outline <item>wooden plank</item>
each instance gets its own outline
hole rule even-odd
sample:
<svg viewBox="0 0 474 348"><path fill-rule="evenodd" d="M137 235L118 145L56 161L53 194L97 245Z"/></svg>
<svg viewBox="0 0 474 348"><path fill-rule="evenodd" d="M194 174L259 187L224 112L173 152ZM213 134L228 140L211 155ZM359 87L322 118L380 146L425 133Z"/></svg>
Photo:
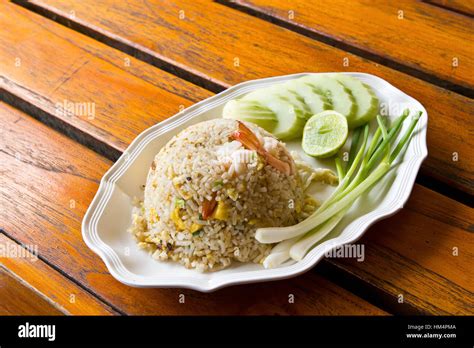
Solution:
<svg viewBox="0 0 474 348"><path fill-rule="evenodd" d="M148 127L180 111L180 109L211 95L208 91L184 81L131 57L63 27L14 4L2 1L0 5L0 21L4 24L0 36L0 86L10 94L22 96L21 107L29 110L31 104L35 115L38 109L50 117L45 120L76 136L89 145L105 152L112 150L123 150L136 135ZM101 148L101 143L105 144L105 149Z"/></svg>
<svg viewBox="0 0 474 348"><path fill-rule="evenodd" d="M428 3L439 6L443 8L471 16L474 16L474 2L471 0L424 0Z"/></svg>
<svg viewBox="0 0 474 348"><path fill-rule="evenodd" d="M157 1L140 2L84 1L74 3L56 0L37 0L30 2L54 12L55 17L64 17L68 25L87 27L87 32L108 43L131 51L154 64L162 65L185 72L195 80L215 89L223 88L250 79L306 71L361 71L378 75L419 100L427 108L430 118L428 133L429 157L423 164L423 173L449 184L470 194L474 194L474 163L469 159L474 157L474 147L472 134L474 130L473 114L474 106L471 99L446 90L290 31L254 17L219 4L209 3L176 1L165 5ZM16 54L10 47L16 47L11 39L25 32L39 32L50 41L54 40L54 47L46 46L33 35L22 36L25 43L34 42L34 51L28 49L29 45L22 45L22 51L25 56L35 56L37 51L43 51L49 58L63 52L64 39L68 41L66 49L70 58L70 43L81 45L69 31L59 30L54 23L44 20L22 8L13 9L22 20L14 20L12 16L2 19L8 23L3 53L10 65L5 66L9 79L7 83L21 98L30 91L37 91L39 82L29 74L19 72L12 65ZM79 124L116 148L123 148L144 125L137 126L136 122L142 120L147 125L156 121L156 115L172 114L179 103L190 105L180 99L162 97L163 102L156 108L149 100L151 92L147 89L132 89L142 97L126 92L131 84L119 82L119 74L113 84L119 90L132 100L134 118L124 120L127 128L113 136L107 126L113 129L120 127L116 122L93 123ZM98 78L97 84L103 91L105 84L109 84L107 76L98 76L94 64L89 63L84 74L77 74L60 88L61 98L73 99L78 87L81 91L81 100L95 100L80 83L87 73ZM116 93L96 93L97 103L104 107L104 117L108 120L118 117L122 119L127 110L112 108L106 105L122 105ZM56 75L61 76L74 69L73 61L69 61L70 67L59 66ZM36 59L30 64L37 69L42 60ZM52 70L52 63L38 70ZM55 32L55 39L43 29ZM43 87L37 93L42 93L49 88ZM137 107L141 100L145 106Z"/></svg>
<svg viewBox="0 0 474 348"><path fill-rule="evenodd" d="M204 294L189 290L169 289L141 289L128 287L113 279L100 259L83 244L80 230L82 218L98 187L98 181L112 163L101 156L7 105L0 103L0 158L2 165L0 180L0 204L5 208L0 211L0 228L23 244L36 244L43 258L88 289L124 313L131 314L309 314L386 314L385 312L312 272L291 280L227 288L210 294ZM294 304L288 302L291 293L296 299ZM185 295L185 304L180 303L180 295Z"/></svg>
<svg viewBox="0 0 474 348"><path fill-rule="evenodd" d="M313 1L259 0L236 0L238 7L279 23L307 35L324 40L329 40L345 49L355 49L363 55L376 56L380 62L392 65L396 68L416 75L422 73L425 79L440 79L470 89L474 88L474 76L470 73L474 68L474 64L471 58L473 48L472 39L474 32L472 19L455 13L450 13L422 2L405 0L396 2L359 0L351 1L337 0L325 5Z"/></svg>
<svg viewBox="0 0 474 348"><path fill-rule="evenodd" d="M440 194L425 188L423 186L415 185L414 190L413 199L408 202L407 207L429 217L435 218L443 223L455 226L459 228L474 233L473 208L452 200L447 200ZM424 204L427 200L434 203L432 204ZM452 210L457 213L452 214Z"/></svg>
<svg viewBox="0 0 474 348"><path fill-rule="evenodd" d="M80 240L80 221L97 187L97 181L108 166L109 162L71 142L63 137L47 131L40 125L24 121L24 117L17 124L12 124L16 118L11 117L1 126L10 136L1 138L10 156L5 159L5 179L16 184L2 185L7 187L0 200L15 213L4 217L6 231L32 231L26 235L14 235L28 244L28 235L35 240L45 238L37 233L38 225L43 230L52 231L43 243L59 245L64 252L74 256L83 270L78 276L73 270L65 269L80 281L123 310L137 314L147 310L147 303L136 304L137 299L128 298L123 292L132 292L138 296L139 289L130 290L111 280L107 272L86 247L76 245ZM472 209L422 187L417 184L407 207L400 215L375 226L368 232L368 236L379 236L373 242L367 239L368 256L365 262L346 265L342 260L329 259L338 267L349 271L364 282L373 284L393 298L410 290L413 295L404 303L422 313L463 313L469 306L469 295L470 287L468 279L472 279L472 247ZM175 313L178 290L141 290L148 293L147 298L156 297L165 313ZM215 313L224 313L216 307L234 296L232 288L219 291L219 301L211 303L207 296L185 291L186 296L204 301L202 309L207 307ZM272 284L271 288L276 290L272 298L276 301L283 292L293 291L295 285L292 280ZM257 289L259 294L267 285L263 284L238 288L244 293ZM14 173L21 173L26 165L35 170L23 180ZM454 246L461 246L458 258L447 258L447 254ZM31 208L40 202L48 215ZM404 279L414 277L419 283L408 286ZM8 203L8 197L23 197L21 202ZM31 147L39 149L32 160L28 151ZM44 187L48 183L47 195L44 189L31 191L27 187ZM311 313L316 307L300 309L298 313ZM235 313L241 305L236 303L227 313ZM27 135L35 129L36 138L28 139ZM60 259L57 266L63 268L69 267ZM68 209L71 198L75 200L74 209ZM56 252L52 252L47 258L58 259ZM14 153L20 158L26 163L14 161ZM445 302L446 296L450 296L451 305ZM310 297L310 286L305 296ZM255 306L259 297L250 305ZM302 279L314 277L308 274ZM193 307L189 313L199 310ZM297 282L307 282L298 278ZM393 257L386 258L387 253ZM79 186L82 192L77 192Z"/></svg>
<svg viewBox="0 0 474 348"><path fill-rule="evenodd" d="M29 22L27 18L31 15L34 19L34 23L41 23L42 28L46 25L52 25L50 26L52 27L47 29L50 31L55 29L51 29L56 27L56 31L57 30L60 31L55 24L45 20L43 24L42 18L37 17L37 16L29 14L26 10L25 12L21 12L25 17L22 23L27 22ZM426 235L429 240L430 237L428 231L428 226L427 229L423 231L419 232L420 233L419 237L424 239L425 235ZM364 281L366 280L363 280L368 278L368 276L364 272L360 271L357 275L358 277ZM115 134L115 132L119 130L116 129L111 131L112 137L113 136L119 137L122 135L120 134ZM64 160L64 162L60 162L60 167L66 167L66 163L69 161ZM168 313L175 313L177 312L173 312L173 308L170 306L167 307ZM438 287L434 287L439 290L439 289L443 288L444 284L433 284L437 286ZM90 188L88 189L92 192L89 192L90 196L91 198L95 190L94 188ZM459 302L458 300L458 304L463 303L462 297L463 299L462 294L460 296L458 293L458 298L460 298ZM27 150L30 146L25 144L24 147L26 147L22 150L28 153ZM67 206L69 201L66 200L62 201L62 204L66 206ZM83 166L82 162L79 164L82 164L75 167L77 172L78 172L77 168L82 168ZM25 223L22 220L24 219L19 219L20 221L15 222L19 224ZM230 309L237 310L238 310L237 305L238 307L237 303L235 306ZM53 187L52 193L57 192L57 188ZM61 185L59 180L58 183L59 187L64 187L64 183L62 184ZM229 290L223 290L225 294L225 291L228 291L227 294L231 294L233 293ZM100 178L101 174L98 174L95 180L99 180L97 179ZM442 134L446 133L443 129L441 133L441 131L437 134ZM84 210L88 203L88 202L85 202L83 208ZM434 210L433 206L429 206L432 207L426 210L429 210L434 211ZM408 226L402 226L399 228L403 228L408 229ZM81 183L77 181L78 187L81 187ZM425 310L423 306L419 306L422 308L419 310L423 311ZM423 202L423 197L420 197L419 200ZM113 103L113 99L110 99L109 103ZM96 170L95 167L90 169L93 171ZM95 161L91 160L90 159L89 163L92 163ZM66 227L60 227L63 229L68 230ZM65 29L59 26L59 28L61 28L61 30L67 30ZM394 294L393 290L392 292L388 291L389 293ZM62 35L68 37L66 36L68 35L63 33ZM16 11L25 10L23 9L19 9ZM90 168L90 164L89 165L85 168ZM84 75L80 78L84 79ZM72 96L73 91L73 89L70 93L71 93ZM469 221L469 219L465 219L463 220ZM103 273L106 273L105 269L104 271L103 269ZM177 303L173 302L172 304L174 305ZM129 303L129 307L133 305ZM50 160L51 162L55 162L51 159ZM168 299L169 297L174 295L170 295L169 294ZM41 192L39 193L34 193L37 194L41 194ZM36 28L36 30L41 30L37 28ZM76 82L80 84L80 81ZM431 120L429 124L432 124ZM55 222L55 219L51 220ZM30 226L30 229L34 228ZM408 263L411 260L407 260ZM124 299L125 302L128 299ZM440 308L443 305L439 305ZM59 40L57 43L60 44ZM112 133L113 131L114 133L113 135ZM56 208L54 209L58 209L60 208ZM442 198L446 199L445 197ZM91 277L95 277L95 274L94 276ZM214 308L213 306L210 307ZM140 127L140 125L137 126ZM173 293L176 294L176 293L177 292ZM118 295L117 295L117 296L121 297ZM163 299L163 297L160 298ZM216 312L218 312L217 309ZM57 46L60 47L62 46ZM95 287L94 290L95 292Z"/></svg>
<svg viewBox="0 0 474 348"><path fill-rule="evenodd" d="M368 231L359 242L365 246L365 258L362 263L354 259L328 259L331 263L349 273L362 278L377 289L382 289L393 297L404 296L400 307L407 305L418 309L420 313L470 315L474 306L474 285L472 281L474 274L473 264L474 260L474 209L466 206L421 186L416 185L405 208L393 217L382 221Z"/></svg>
<svg viewBox="0 0 474 348"><path fill-rule="evenodd" d="M3 234L0 234L0 245L4 251L13 250L16 254L1 256L0 262L3 267L23 284L34 291L39 293L63 313L73 315L107 315L118 314L115 311L75 283L58 272L42 261L37 258L40 251L37 245L29 245L31 250L38 251L33 253L27 251L20 245ZM21 313L33 315L36 307L32 306L31 313ZM7 290L13 294L16 290ZM24 310L21 306L17 311ZM31 305L27 301L25 305ZM14 314L11 310L9 313Z"/></svg>
<svg viewBox="0 0 474 348"><path fill-rule="evenodd" d="M47 300L40 294L5 269L0 264L0 315L64 315L64 313Z"/></svg>

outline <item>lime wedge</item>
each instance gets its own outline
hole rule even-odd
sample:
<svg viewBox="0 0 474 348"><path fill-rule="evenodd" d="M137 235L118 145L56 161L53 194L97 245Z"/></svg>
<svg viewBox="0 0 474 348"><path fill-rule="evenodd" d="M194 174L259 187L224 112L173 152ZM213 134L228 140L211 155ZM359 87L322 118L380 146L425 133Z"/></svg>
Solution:
<svg viewBox="0 0 474 348"><path fill-rule="evenodd" d="M323 158L329 157L335 154L344 144L348 135L348 125L346 117L335 111L331 110L327 110L312 116L307 122L304 128L303 134L302 145L303 150L309 155L314 157Z"/></svg>

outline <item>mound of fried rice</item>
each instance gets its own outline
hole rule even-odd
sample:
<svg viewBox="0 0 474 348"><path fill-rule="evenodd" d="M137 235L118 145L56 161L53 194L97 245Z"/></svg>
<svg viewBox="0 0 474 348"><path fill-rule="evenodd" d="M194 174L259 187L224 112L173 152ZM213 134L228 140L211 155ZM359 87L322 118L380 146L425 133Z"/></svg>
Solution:
<svg viewBox="0 0 474 348"><path fill-rule="evenodd" d="M145 186L144 199L134 211L131 232L136 238L140 246L152 253L153 258L160 261L171 260L201 271L219 270L229 266L233 261L261 263L274 245L260 243L254 238L257 227L289 226L301 221L317 207L317 202L304 195L306 185L296 169L295 162L283 143L274 138L270 133L251 123L244 123L257 137L264 148L279 159L290 165L291 173L283 173L267 163L264 158L255 151L247 149L231 137L238 127L238 121L227 119L215 119L190 126L171 139L158 153L151 165ZM212 214L205 218L206 203L215 202Z"/></svg>

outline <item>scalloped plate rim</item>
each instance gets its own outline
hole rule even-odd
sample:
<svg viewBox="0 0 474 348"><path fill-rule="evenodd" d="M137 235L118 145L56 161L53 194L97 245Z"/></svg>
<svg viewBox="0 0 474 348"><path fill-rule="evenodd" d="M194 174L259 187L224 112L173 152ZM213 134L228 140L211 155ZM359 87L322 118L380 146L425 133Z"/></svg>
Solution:
<svg viewBox="0 0 474 348"><path fill-rule="evenodd" d="M376 222L393 215L401 209L410 196L419 168L428 155L426 141L428 114L422 104L380 77L371 74L356 72L335 72L315 73L307 72L252 80L246 81L233 86L215 95L197 103L145 130L137 136L118 159L103 176L96 194L89 206L82 222L82 236L87 246L101 257L112 276L124 284L135 287L150 288L186 288L204 292L211 292L227 286L265 281L286 279L300 275L316 265L322 258L326 252L337 246L354 242L361 238L369 227ZM413 140L410 146L420 146L420 155L404 161L412 163L404 173L405 189L398 192L399 198L382 209L378 208L366 214L359 217L347 225L344 230L351 229L355 231L349 236L340 235L321 244L326 245L324 249L314 253L315 248L302 260L285 267L263 270L267 273L264 277L248 275L254 273L263 273L253 271L236 273L233 280L231 274L222 275L223 280L213 279L208 281L188 279L184 280L177 276L164 279L156 279L156 277L145 277L133 274L127 270L113 249L101 240L96 229L90 224L98 219L104 212L106 206L110 199L110 194L114 184L131 164L130 158L137 156L146 144L152 139L171 128L175 128L177 123L181 123L197 116L212 104L222 99L229 99L235 94L242 94L241 90L248 86L271 84L289 79L303 76L309 74L346 74L354 76L364 76L370 79L375 79L393 89L411 102L416 103L423 112L422 120L416 128L421 129L421 134L417 134L416 139L420 139L416 144Z"/></svg>

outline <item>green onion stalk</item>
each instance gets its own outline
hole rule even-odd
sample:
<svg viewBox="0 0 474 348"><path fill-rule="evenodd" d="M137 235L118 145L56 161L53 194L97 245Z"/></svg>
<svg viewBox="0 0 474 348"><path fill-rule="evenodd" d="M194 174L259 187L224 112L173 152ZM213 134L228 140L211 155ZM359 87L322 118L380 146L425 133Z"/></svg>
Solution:
<svg viewBox="0 0 474 348"><path fill-rule="evenodd" d="M407 147L411 139L415 127L421 115L421 111L415 114L403 136L392 150L392 146L409 114L409 110L405 110L393 123L388 130L381 116L377 117L378 127L367 150L368 134L369 127L367 124L355 130L351 146L347 171L343 167L341 161L336 158L336 166L340 180L338 187L332 194L313 214L303 221L293 226L276 228L262 228L257 230L256 239L262 243L274 243L285 241L277 245L269 256L272 262L267 262L267 266L274 266L285 261L290 257L296 260L301 260L312 247L334 229L357 199L389 172L394 162ZM274 255L278 254L278 258Z"/></svg>

